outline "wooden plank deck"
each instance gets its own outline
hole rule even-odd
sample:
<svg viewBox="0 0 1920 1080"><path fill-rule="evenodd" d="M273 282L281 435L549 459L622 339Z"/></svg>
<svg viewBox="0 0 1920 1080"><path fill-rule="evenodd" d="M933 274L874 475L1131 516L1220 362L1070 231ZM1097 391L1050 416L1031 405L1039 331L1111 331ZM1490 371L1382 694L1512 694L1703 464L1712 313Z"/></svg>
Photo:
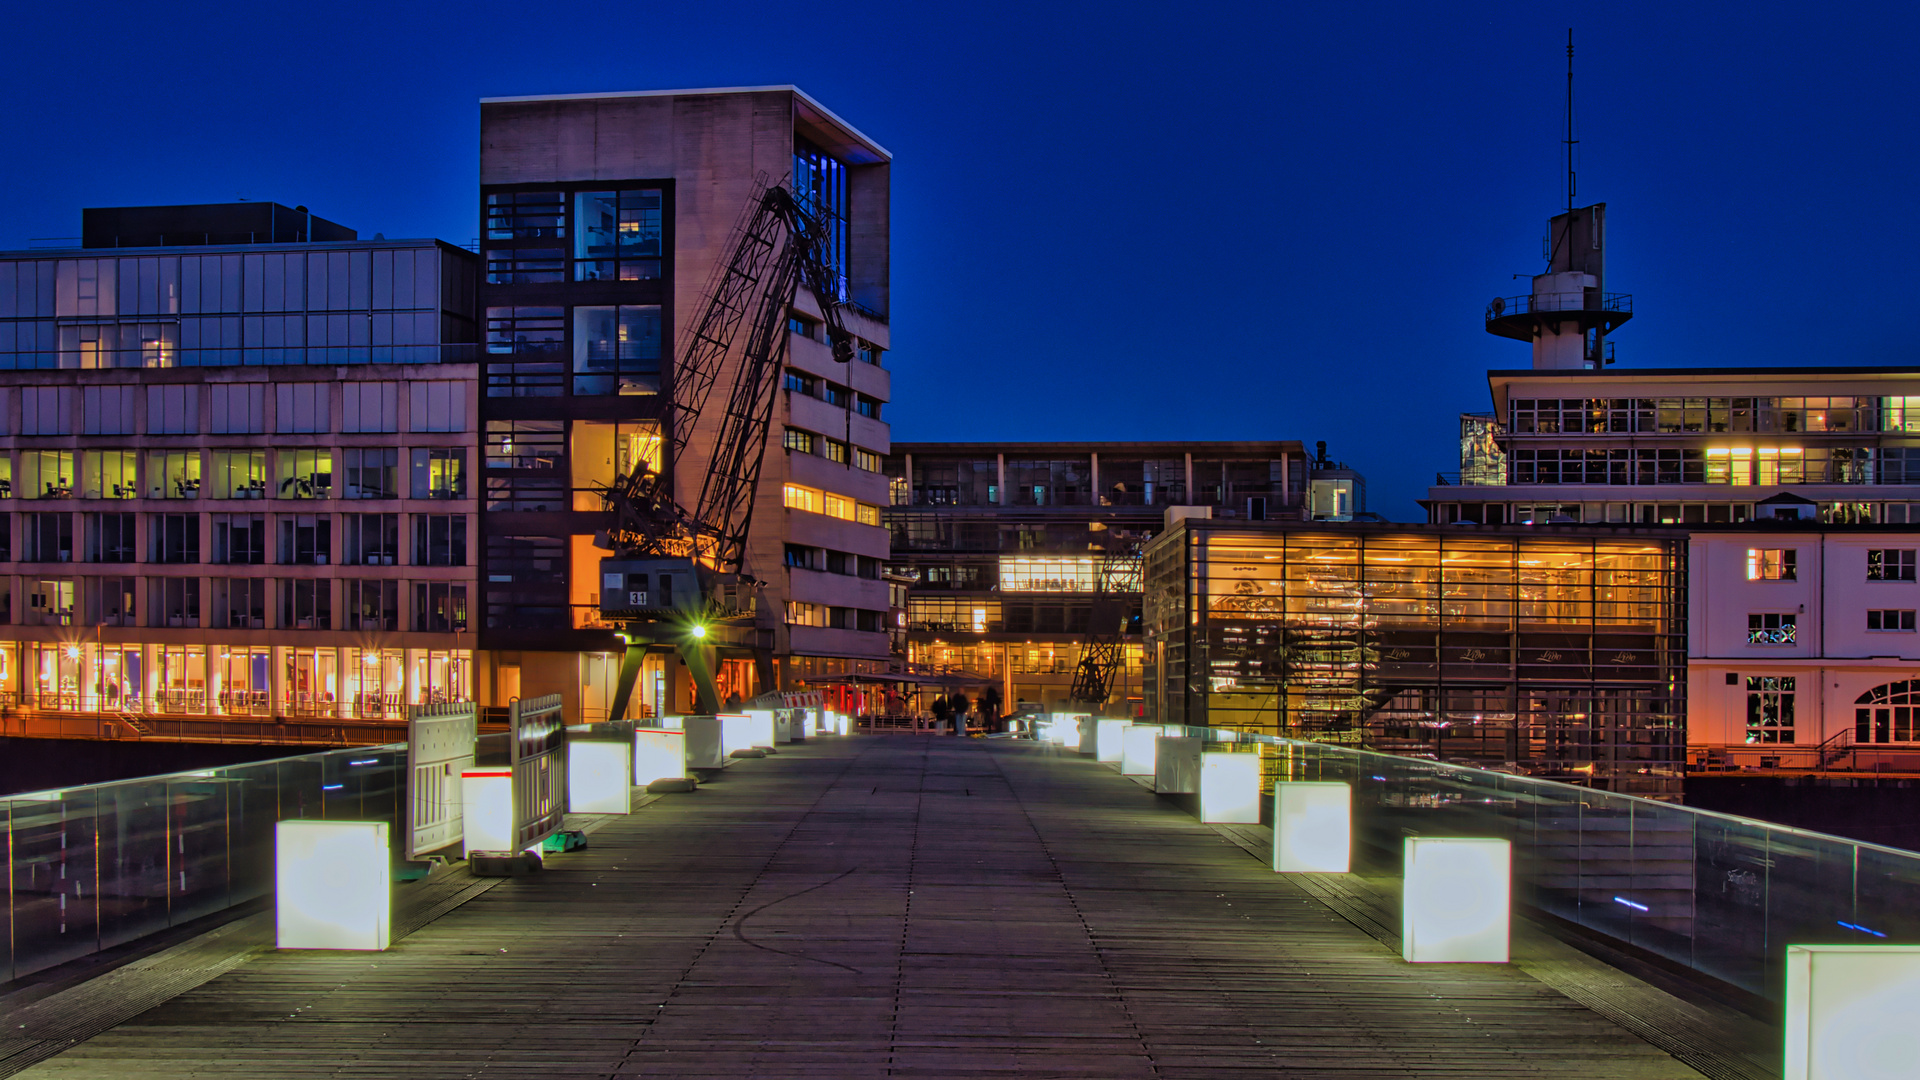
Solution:
<svg viewBox="0 0 1920 1080"><path fill-rule="evenodd" d="M1091 761L1034 743L891 736L820 740L731 768L715 782L596 828L589 850L551 858L547 872L473 891L383 954L253 952L234 966L22 1072L21 1077L1090 1077L1488 1077L1679 1078L1702 1074L1516 966L1406 965L1387 946L1220 834Z"/></svg>

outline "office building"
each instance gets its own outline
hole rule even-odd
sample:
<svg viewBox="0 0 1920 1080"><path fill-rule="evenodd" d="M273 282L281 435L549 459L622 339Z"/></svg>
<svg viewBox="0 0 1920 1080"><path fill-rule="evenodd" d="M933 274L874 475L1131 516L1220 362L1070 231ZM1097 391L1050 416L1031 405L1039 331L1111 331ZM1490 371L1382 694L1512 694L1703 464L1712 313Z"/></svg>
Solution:
<svg viewBox="0 0 1920 1080"><path fill-rule="evenodd" d="M1141 707L1139 555L1171 506L1194 506L1228 520L1300 519L1314 471L1299 441L1265 442L898 443L884 465L892 496L885 517L891 535L893 568L907 579L904 659L924 670L973 674L999 682L1004 708L1025 702L1049 708L1066 707L1075 672L1098 612L1122 632L1123 658L1108 705L1109 713L1132 715ZM1364 491L1364 481L1348 469L1338 474L1348 498ZM1336 504L1330 494L1326 505L1353 513L1355 503Z"/></svg>
<svg viewBox="0 0 1920 1080"><path fill-rule="evenodd" d="M1685 538L1673 530L1576 526L1541 529L1233 521L1191 517L1173 521L1145 550L1144 651L1146 714L1150 720L1232 728L1463 762L1660 798L1678 795L1683 774L1686 706Z"/></svg>
<svg viewBox="0 0 1920 1080"><path fill-rule="evenodd" d="M602 488L642 464L668 469L680 505L694 507L710 460L731 373L726 369L681 461L659 461L680 336L691 331L759 183L789 183L805 208L824 222L842 321L857 340L854 361L838 365L823 337L819 299L802 287L788 324L787 367L758 488L744 572L762 583L755 626L720 652L716 676L724 700L888 660L887 534L879 519L888 491L879 463L888 450L889 154L794 86L487 99L480 107L484 340L480 404L486 493L482 517L480 638L496 658L496 695L561 692L589 719L607 709L624 646L598 612ZM661 646L648 655L629 715L688 708L690 690L671 647Z"/></svg>
<svg viewBox="0 0 1920 1080"><path fill-rule="evenodd" d="M87 209L78 241L0 255L0 625L0 699L28 710L93 713L138 732L149 715L272 718L400 719L403 704L472 696L474 639L467 620L474 582L472 457L477 419L473 254L434 240L369 240L300 208L249 204Z"/></svg>
<svg viewBox="0 0 1920 1080"><path fill-rule="evenodd" d="M1423 501L1430 521L1721 524L1768 516L1767 500L1783 495L1814 503L1823 522L1906 524L1920 508L1920 369L1849 366L1616 370L1609 333L1632 317L1632 297L1604 291L1605 205L1601 204L1554 217L1549 265L1528 295L1495 299L1484 312L1488 333L1531 343L1532 368L1488 371L1492 412L1462 415L1459 473L1441 473Z"/></svg>
<svg viewBox="0 0 1920 1080"><path fill-rule="evenodd" d="M1826 526L1810 520L1761 520L1746 526L1695 530L1690 540L1689 759L1699 769L1920 770L1920 638L1914 622L1920 599L1915 567L1920 534L1899 526Z"/></svg>

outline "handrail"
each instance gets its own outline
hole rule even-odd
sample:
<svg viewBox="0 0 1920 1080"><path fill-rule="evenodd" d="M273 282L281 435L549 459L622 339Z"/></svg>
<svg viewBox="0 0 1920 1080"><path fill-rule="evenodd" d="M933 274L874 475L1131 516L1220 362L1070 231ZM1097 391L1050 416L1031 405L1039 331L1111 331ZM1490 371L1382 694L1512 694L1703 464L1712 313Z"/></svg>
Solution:
<svg viewBox="0 0 1920 1080"><path fill-rule="evenodd" d="M1503 317L1550 312L1595 311L1632 314L1632 294L1610 293L1602 295L1596 304L1589 304L1583 290L1496 298L1486 307L1486 321L1490 322Z"/></svg>
<svg viewBox="0 0 1920 1080"><path fill-rule="evenodd" d="M1785 950L1790 943L1851 942L1920 944L1920 853L1740 816L1469 766L1229 729L1173 724L1162 731L1255 749L1272 780L1339 780L1352 784L1356 851L1391 876L1399 865L1401 843L1408 834L1505 838L1514 845L1514 898L1532 908L1776 1001L1783 992Z"/></svg>

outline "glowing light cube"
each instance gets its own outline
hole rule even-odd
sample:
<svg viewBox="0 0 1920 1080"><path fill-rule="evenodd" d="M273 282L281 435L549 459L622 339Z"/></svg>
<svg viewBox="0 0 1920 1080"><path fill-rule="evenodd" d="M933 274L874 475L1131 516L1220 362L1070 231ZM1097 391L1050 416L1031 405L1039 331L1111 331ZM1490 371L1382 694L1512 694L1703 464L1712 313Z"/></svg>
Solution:
<svg viewBox="0 0 1920 1080"><path fill-rule="evenodd" d="M1156 793L1179 794L1198 793L1204 742L1198 738L1162 736L1158 739L1155 750L1154 789Z"/></svg>
<svg viewBox="0 0 1920 1080"><path fill-rule="evenodd" d="M516 850L514 825L513 778L511 770L506 768L479 768L462 771L463 837L463 858L474 852L510 853Z"/></svg>
<svg viewBox="0 0 1920 1080"><path fill-rule="evenodd" d="M774 710L746 710L744 714L749 722L749 747L772 748L776 746L777 740Z"/></svg>
<svg viewBox="0 0 1920 1080"><path fill-rule="evenodd" d="M679 716L665 716L661 718L660 727L669 730L682 730L684 718Z"/></svg>
<svg viewBox="0 0 1920 1080"><path fill-rule="evenodd" d="M1507 840L1476 838L1408 837L1404 843L1402 958L1413 963L1460 962L1505 963L1509 958L1511 851Z"/></svg>
<svg viewBox="0 0 1920 1080"><path fill-rule="evenodd" d="M800 711L802 738L812 738L817 734L818 730L815 717L815 710L807 709Z"/></svg>
<svg viewBox="0 0 1920 1080"><path fill-rule="evenodd" d="M632 767L632 783L636 786L644 786L657 779L681 779L687 776L687 737L685 732L641 728L634 731Z"/></svg>
<svg viewBox="0 0 1920 1080"><path fill-rule="evenodd" d="M1131 722L1123 719L1107 719L1103 718L1096 721L1096 760L1102 763L1119 763L1123 756L1123 734L1126 729L1132 726Z"/></svg>
<svg viewBox="0 0 1920 1080"><path fill-rule="evenodd" d="M1202 754L1199 782L1201 821L1208 823L1260 824L1259 788L1261 774L1259 754L1207 751Z"/></svg>
<svg viewBox="0 0 1920 1080"><path fill-rule="evenodd" d="M1345 873L1349 871L1351 848L1351 788L1345 782L1277 782L1274 787L1274 836L1273 869L1278 872Z"/></svg>
<svg viewBox="0 0 1920 1080"><path fill-rule="evenodd" d="M720 717L699 716L682 718L686 767L692 769L720 769L726 767L729 750L725 744L725 726Z"/></svg>
<svg viewBox="0 0 1920 1080"><path fill-rule="evenodd" d="M1069 716L1060 716L1055 719L1053 731L1055 745L1077 747L1079 743L1080 718Z"/></svg>
<svg viewBox="0 0 1920 1080"><path fill-rule="evenodd" d="M773 730L773 739L775 744L789 744L792 740L792 713L782 710L774 712L772 716Z"/></svg>
<svg viewBox="0 0 1920 1080"><path fill-rule="evenodd" d="M1789 945L1786 959L1784 1080L1890 1080L1913 1077L1920 1058L1920 1027L1913 1022L1920 1013L1920 945Z"/></svg>
<svg viewBox="0 0 1920 1080"><path fill-rule="evenodd" d="M575 739L567 742L568 811L577 813L631 814L632 768L633 752L626 741L581 740Z"/></svg>
<svg viewBox="0 0 1920 1080"><path fill-rule="evenodd" d="M755 733L753 719L745 714L720 714L716 717L720 725L721 751L723 755L730 755L736 750L752 748L756 745L753 738Z"/></svg>
<svg viewBox="0 0 1920 1080"><path fill-rule="evenodd" d="M851 718L843 714L836 714L837 727L839 735L845 736L849 734L851 725Z"/></svg>
<svg viewBox="0 0 1920 1080"><path fill-rule="evenodd" d="M1130 725L1123 734L1123 750L1121 764L1122 775L1154 775L1156 744L1163 731L1159 725Z"/></svg>
<svg viewBox="0 0 1920 1080"><path fill-rule="evenodd" d="M275 832L275 882L276 948L285 949L386 950L391 940L391 859L388 823L296 819L277 822Z"/></svg>

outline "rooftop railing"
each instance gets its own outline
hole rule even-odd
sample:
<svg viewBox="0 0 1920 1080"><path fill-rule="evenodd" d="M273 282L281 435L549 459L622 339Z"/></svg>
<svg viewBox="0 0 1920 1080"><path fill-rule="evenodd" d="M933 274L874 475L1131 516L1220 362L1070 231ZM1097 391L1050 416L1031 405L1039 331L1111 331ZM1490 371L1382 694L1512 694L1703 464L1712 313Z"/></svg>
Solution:
<svg viewBox="0 0 1920 1080"><path fill-rule="evenodd" d="M1598 304L1589 304L1583 292L1564 292L1496 298L1488 304L1485 316L1487 321L1509 316L1551 312L1592 310L1632 314L1632 295L1622 293L1607 293L1600 297Z"/></svg>
<svg viewBox="0 0 1920 1080"><path fill-rule="evenodd" d="M275 824L285 818L319 818L387 821L400 834L406 746L396 744L350 749L117 782L0 797L0 825L9 855L10 889L3 898L13 933L0 950L0 981L18 978L240 905L272 892Z"/></svg>
<svg viewBox="0 0 1920 1080"><path fill-rule="evenodd" d="M245 367L283 365L328 366L379 364L430 364L475 363L481 355L476 344L449 344L211 348L184 348L170 343L126 349L49 349L0 352L0 370L112 370L200 367Z"/></svg>
<svg viewBox="0 0 1920 1080"><path fill-rule="evenodd" d="M1371 873L1399 877L1406 836L1496 837L1512 843L1514 902L1772 1000L1782 998L1786 950L1790 944L1920 944L1920 853L1709 811L1554 782L1425 760L1207 727L1167 726L1165 733L1267 748L1267 780L1344 781L1352 786L1355 863Z"/></svg>

